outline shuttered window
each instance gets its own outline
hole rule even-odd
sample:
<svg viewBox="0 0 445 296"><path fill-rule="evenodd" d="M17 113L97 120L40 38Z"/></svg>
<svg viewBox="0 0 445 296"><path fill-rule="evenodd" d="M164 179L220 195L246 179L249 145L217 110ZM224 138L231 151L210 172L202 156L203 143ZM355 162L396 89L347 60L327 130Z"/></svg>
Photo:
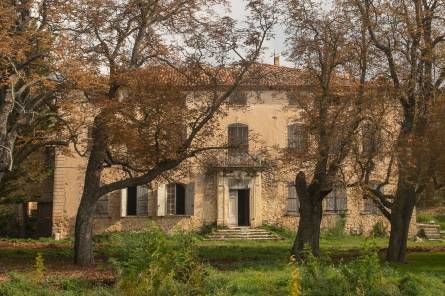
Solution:
<svg viewBox="0 0 445 296"><path fill-rule="evenodd" d="M380 213L380 211L378 207L372 198L367 198L363 200L364 202L363 212L370 213L375 214ZM379 182L375 181L370 181L370 184L369 184L373 189L377 189L379 184ZM384 194L384 190L382 186L381 188L380 191L383 195Z"/></svg>
<svg viewBox="0 0 445 296"><path fill-rule="evenodd" d="M287 208L287 214L290 215L295 215L299 214L299 209L300 205L298 196L296 191L295 184L294 182L289 182L288 185L288 189Z"/></svg>
<svg viewBox="0 0 445 296"><path fill-rule="evenodd" d="M303 153L307 152L309 139L309 134L307 126L304 124L299 123L295 123L288 126L288 147L295 150L296 152Z"/></svg>
<svg viewBox="0 0 445 296"><path fill-rule="evenodd" d="M238 90L235 90L231 95L229 98L229 104L233 106L246 106L248 98L246 92Z"/></svg>
<svg viewBox="0 0 445 296"><path fill-rule="evenodd" d="M148 188L145 184L141 186L137 186L137 195L136 214L138 216L143 216L148 215Z"/></svg>
<svg viewBox="0 0 445 296"><path fill-rule="evenodd" d="M103 195L105 196L100 197L96 203L96 205L95 214L98 216L107 216L108 214L108 195Z"/></svg>
<svg viewBox="0 0 445 296"><path fill-rule="evenodd" d="M347 209L347 195L345 186L337 185L335 186L334 186L332 191L326 196L325 201L325 210L326 212L330 212L341 213L346 211Z"/></svg>
<svg viewBox="0 0 445 296"><path fill-rule="evenodd" d="M145 185L139 186L131 186L124 189L122 193L121 198L126 200L122 204L122 216L147 216L149 211L149 205L148 201L149 197L148 187Z"/></svg>
<svg viewBox="0 0 445 296"><path fill-rule="evenodd" d="M87 127L86 144L86 155L89 155L92 149L93 143L93 126L89 126Z"/></svg>
<svg viewBox="0 0 445 296"><path fill-rule="evenodd" d="M228 130L228 143L229 147L234 147L229 149L229 156L234 156L247 155L249 149L248 130L248 126L244 124L236 123L238 124L233 124L229 125Z"/></svg>
<svg viewBox="0 0 445 296"><path fill-rule="evenodd" d="M166 186L167 191L166 210L166 215L194 215L194 183L185 184L177 183L171 183Z"/></svg>
<svg viewBox="0 0 445 296"><path fill-rule="evenodd" d="M371 155L376 153L380 145L380 131L376 125L377 124L375 124L371 122L366 122L363 127L362 148L363 154L367 155Z"/></svg>

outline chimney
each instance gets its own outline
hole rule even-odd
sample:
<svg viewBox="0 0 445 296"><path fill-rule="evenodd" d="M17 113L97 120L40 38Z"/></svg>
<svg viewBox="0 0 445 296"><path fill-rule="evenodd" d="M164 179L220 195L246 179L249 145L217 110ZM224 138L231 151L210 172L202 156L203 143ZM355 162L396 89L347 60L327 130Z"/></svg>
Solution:
<svg viewBox="0 0 445 296"><path fill-rule="evenodd" d="M280 57L276 55L274 55L274 65L279 67L280 65Z"/></svg>

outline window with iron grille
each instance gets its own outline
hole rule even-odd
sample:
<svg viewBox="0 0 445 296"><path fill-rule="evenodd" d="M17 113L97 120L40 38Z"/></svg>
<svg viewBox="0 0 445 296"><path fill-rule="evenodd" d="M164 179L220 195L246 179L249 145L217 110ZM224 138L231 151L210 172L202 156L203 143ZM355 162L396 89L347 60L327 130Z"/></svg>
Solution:
<svg viewBox="0 0 445 296"><path fill-rule="evenodd" d="M298 196L296 191L295 184L294 182L289 182L288 185L288 189L287 208L287 214L290 215L297 215L299 214L299 210L300 204Z"/></svg>
<svg viewBox="0 0 445 296"><path fill-rule="evenodd" d="M249 148L248 133L248 126L244 124L237 123L229 125L228 130L228 143L229 147L234 147L229 149L229 156L235 157L242 156L247 156Z"/></svg>
<svg viewBox="0 0 445 296"><path fill-rule="evenodd" d="M288 126L288 148L293 149L298 152L301 153L307 152L309 139L309 134L308 129L306 125L301 123L293 123Z"/></svg>
<svg viewBox="0 0 445 296"><path fill-rule="evenodd" d="M339 185L335 185L330 193L326 196L325 201L325 211L328 212L342 213L346 211L347 209L347 195L346 188L343 186Z"/></svg>

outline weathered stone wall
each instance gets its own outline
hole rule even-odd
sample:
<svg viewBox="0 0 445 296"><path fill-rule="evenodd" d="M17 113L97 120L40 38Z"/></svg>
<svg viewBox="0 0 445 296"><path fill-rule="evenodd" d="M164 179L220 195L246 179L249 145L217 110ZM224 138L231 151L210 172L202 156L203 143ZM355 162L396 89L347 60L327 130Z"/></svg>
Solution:
<svg viewBox="0 0 445 296"><path fill-rule="evenodd" d="M278 150L287 147L287 128L289 123L296 122L300 119L301 110L295 107L287 108L287 99L286 92L274 91L263 91L249 93L248 106L240 108L226 107L227 115L219 121L221 130L217 134L225 139L228 125L234 123L243 123L249 125L249 137L252 141L249 145L250 154L255 155L259 151L266 150L272 157ZM151 221L158 223L163 229L170 230L176 226L186 229L197 229L203 225L216 223L218 219L218 211L222 207L218 203L218 185L216 174L206 174L203 168L196 169L196 171L191 173L186 182L193 180L195 184L194 213L193 217L181 216L171 216L157 217L157 201L156 194L152 194L149 204L149 215L145 217L121 217L121 202L120 192L114 192L109 195L109 214L105 217L97 217L95 221L95 232L110 231L120 231L143 228ZM83 189L84 172L87 159L77 156L74 151L72 155L56 154L56 167L54 177L54 188L53 197L54 203L53 230L54 236L63 237L72 234L77 209L79 204ZM290 172L295 173L295 168L285 172L276 172L275 179L263 174L261 180L261 192L258 197L262 204L255 206L256 216L264 223L270 223L277 224L290 229L296 229L298 222L298 216L288 216L286 212L287 200L287 181L292 180ZM346 216L346 232L368 234L375 223L380 220L388 224L385 218L380 215L363 212L363 201L360 192L356 192L352 189L348 189L348 210ZM322 221L322 227L334 227L338 215L326 214ZM372 177L381 181L385 174L386 159L382 157L378 165L380 173ZM113 179L116 175L110 172L105 179ZM415 227L411 227L411 234L415 233ZM347 163L346 171L352 165ZM350 174L354 173L351 167Z"/></svg>

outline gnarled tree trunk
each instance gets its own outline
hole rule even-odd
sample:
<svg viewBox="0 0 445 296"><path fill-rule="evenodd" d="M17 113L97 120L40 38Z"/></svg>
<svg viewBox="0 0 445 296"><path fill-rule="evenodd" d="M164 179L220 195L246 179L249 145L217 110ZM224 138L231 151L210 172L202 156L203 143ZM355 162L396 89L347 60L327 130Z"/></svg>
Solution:
<svg viewBox="0 0 445 296"><path fill-rule="evenodd" d="M292 249L292 254L301 259L305 248L305 244L309 244L311 251L314 256L320 256L320 251L319 243L320 235L320 228L322 216L322 196L319 189L318 191L315 184L310 187L310 190L306 182L305 175L303 172L299 172L296 178L295 186L300 202L300 215L299 224L296 237Z"/></svg>
<svg viewBox="0 0 445 296"><path fill-rule="evenodd" d="M406 258L407 241L408 237L410 223L412 215L416 202L416 194L414 185L407 183L403 177L403 175L400 175L395 200L391 212L391 220L390 218L391 229L390 238L387 253L387 260L391 262L397 262L404 263Z"/></svg>
<svg viewBox="0 0 445 296"><path fill-rule="evenodd" d="M106 153L108 137L105 121L106 116L102 113L95 118L93 128L93 144L85 175L84 189L76 218L75 233L75 264L82 266L94 266L93 243L92 239L93 233L93 227L94 213L96 205L96 201L100 198L97 193L100 186L101 176L103 169L103 164L106 157Z"/></svg>

